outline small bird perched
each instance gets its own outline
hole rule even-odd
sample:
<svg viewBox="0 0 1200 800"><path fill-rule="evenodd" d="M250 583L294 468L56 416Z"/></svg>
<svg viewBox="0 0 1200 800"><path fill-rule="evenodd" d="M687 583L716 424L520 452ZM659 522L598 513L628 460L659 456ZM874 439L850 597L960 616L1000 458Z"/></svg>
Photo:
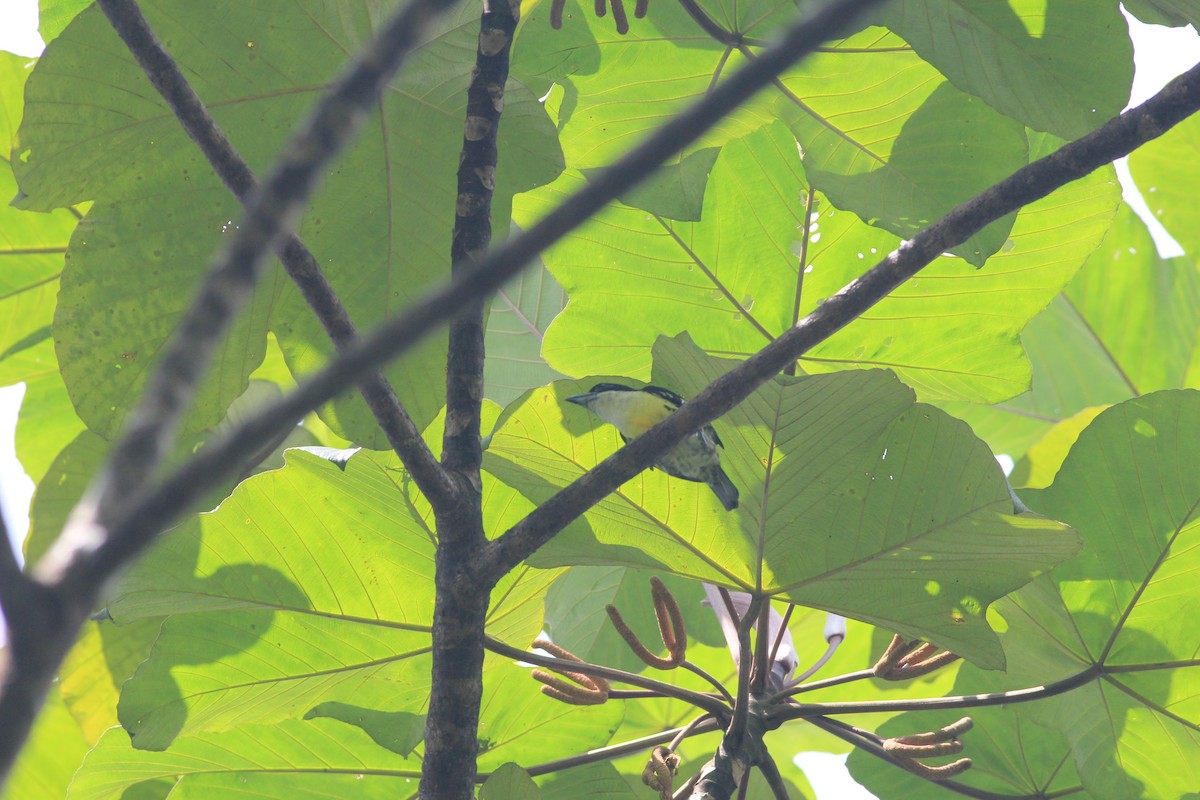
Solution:
<svg viewBox="0 0 1200 800"><path fill-rule="evenodd" d="M621 384L601 383L592 387L591 392L567 397L566 401L583 407L617 428L625 442L642 434L683 404L683 398L672 391L656 386L647 386L639 390ZM727 511L737 508L739 492L721 467L717 446L723 446L712 425L705 425L659 459L655 464L670 476L707 484L714 492Z"/></svg>

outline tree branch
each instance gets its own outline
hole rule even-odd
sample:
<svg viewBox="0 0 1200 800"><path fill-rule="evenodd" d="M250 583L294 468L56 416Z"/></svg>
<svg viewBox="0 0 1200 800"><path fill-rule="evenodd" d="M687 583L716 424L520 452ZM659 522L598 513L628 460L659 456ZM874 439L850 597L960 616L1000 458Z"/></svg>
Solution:
<svg viewBox="0 0 1200 800"><path fill-rule="evenodd" d="M600 761L608 761L622 756L644 751L657 745L671 741L686 729L687 726L664 731L621 743L591 750L585 753L523 768L529 775L535 777L560 771L573 767ZM698 735L719 730L719 723L710 718L699 723L690 731L690 735ZM476 778L476 783L482 783L490 774L480 773Z"/></svg>
<svg viewBox="0 0 1200 800"><path fill-rule="evenodd" d="M729 718L730 708L717 697L614 668L582 662L566 662L562 659L536 654L514 647L485 634L485 645L488 650L523 662L558 670L564 669L652 690L663 696L670 697L689 703L723 721Z"/></svg>
<svg viewBox="0 0 1200 800"><path fill-rule="evenodd" d="M18 611L24 596L24 587L30 582L23 572L17 559L15 549L16 543L10 541L7 527L2 508L0 508L0 610L6 617ZM6 622L10 627L12 622Z"/></svg>
<svg viewBox="0 0 1200 800"><path fill-rule="evenodd" d="M773 758L768 753L758 765L759 769L771 790L775 800L790 800L786 785L777 765Z"/></svg>
<svg viewBox="0 0 1200 800"><path fill-rule="evenodd" d="M146 482L163 458L218 340L253 287L265 256L309 196L325 166L355 132L383 86L415 46L435 15L452 6L451 0L414 0L397 11L317 105L308 122L289 142L273 170L255 194L227 247L218 255L197 297L178 327L100 477L94 481L62 535L38 566L38 574L48 580L67 579L92 591L144 544L150 532L120 525L118 521L136 513ZM288 425L305 412L277 417L277 425ZM225 475L235 461L218 470ZM360 378L361 372L342 386Z"/></svg>
<svg viewBox="0 0 1200 800"><path fill-rule="evenodd" d="M673 119L534 226L491 251L484 260L379 327L332 360L326 367L304 380L295 391L259 409L234 430L212 440L181 467L152 488L132 493L104 527L120 533L103 540L92 556L76 559L73 569L98 585L135 555L156 533L182 514L237 463L278 432L279 428L335 397L348 384L402 352L471 303L497 290L532 258L579 225L607 203L651 173L654 167L698 138L726 114L772 80L775 75L853 22L857 15L883 0L840 0L817 9L792 26L776 45ZM509 539L498 552L514 564L528 534ZM81 522L75 526L84 540L96 532L95 526ZM505 571L504 560L487 568L489 580ZM413 0L423 8L445 0ZM492 564L477 553L479 564ZM245 224L234 241L242 241ZM649 464L654 455L646 454L644 464Z"/></svg>
<svg viewBox="0 0 1200 800"><path fill-rule="evenodd" d="M478 725L483 689L484 629L493 581L477 579L474 555L487 542L483 526L481 464L481 406L484 390L484 299L480 298L469 304L451 321L446 372L446 412L441 466L457 486L453 503L434 509L438 536L436 555L436 595L432 631L432 666L420 798L472 798L478 748ZM491 242L491 208L498 156L497 139L509 69L510 50L519 14L519 0L484 0L473 75L467 90L467 107L457 181L456 213L451 245L451 278L460 278L485 256Z"/></svg>
<svg viewBox="0 0 1200 800"><path fill-rule="evenodd" d="M781 723L793 719L853 713L894 713L904 711L918 711L977 708L1046 699L1080 687L1095 680L1105 673L1101 664L1094 664L1078 673L1047 685L994 693L905 700L892 700L798 704L790 704L768 714L772 723Z"/></svg>
<svg viewBox="0 0 1200 800"><path fill-rule="evenodd" d="M1095 131L1030 164L956 208L884 258L870 270L832 296L799 323L738 366L713 382L675 413L629 443L535 509L527 517L490 545L496 570L506 571L519 563L585 511L649 465L687 435L721 416L801 355L854 320L929 263L989 224L1155 139L1200 108L1200 64L1175 79L1151 99L1113 119ZM737 75L763 62L764 55Z"/></svg>
<svg viewBox="0 0 1200 800"><path fill-rule="evenodd" d="M259 188L257 180L150 27L135 0L98 0L99 6L189 136L194 141L224 184L245 206ZM391 445L422 492L436 508L453 504L453 487L382 372L370 372L360 380L361 394ZM295 233L286 232L275 250L282 264L335 345L342 349L360 337L342 302L312 254Z"/></svg>
<svg viewBox="0 0 1200 800"><path fill-rule="evenodd" d="M454 5L450 0L412 0L389 19L385 27L317 105L308 123L294 136L274 169L248 205L243 221L206 276L198 296L184 316L107 463L72 514L62 535L34 569L33 587L37 602L21 603L8 622L14 643L28 639L30 646L19 655L15 645L0 687L0 777L7 774L28 734L53 676L107 581L184 507L135 525L122 525L120 521L138 516L151 493L145 487L170 448L177 429L220 338L255 285L263 258L306 200L325 164L348 140L383 85L418 42L434 16ZM277 417L274 424L259 430L264 435L235 448L235 458L212 466L214 472L204 477L202 492L238 468L244 459L299 415Z"/></svg>

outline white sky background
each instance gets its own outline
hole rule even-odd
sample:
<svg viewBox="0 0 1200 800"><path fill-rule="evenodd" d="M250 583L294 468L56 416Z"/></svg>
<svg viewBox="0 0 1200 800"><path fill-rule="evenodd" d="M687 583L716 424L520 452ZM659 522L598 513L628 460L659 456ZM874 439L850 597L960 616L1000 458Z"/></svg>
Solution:
<svg viewBox="0 0 1200 800"><path fill-rule="evenodd" d="M1131 33L1135 47L1136 70L1130 105L1138 105L1155 93L1169 80L1200 61L1200 39L1191 27L1176 29L1144 25L1130 18ZM18 553L28 527L28 508L34 487L15 457L14 436L17 414L24 391L23 385L0 389L0 505ZM873 800L873 796L853 781L843 767L844 757L821 753L802 753L796 760L806 771L819 800ZM44 48L37 32L37 0L0 0L0 49L23 55L36 56ZM1163 255L1176 255L1182 252L1151 215L1139 194L1131 191L1132 183L1123 160L1116 165L1125 190L1125 198L1150 226Z"/></svg>

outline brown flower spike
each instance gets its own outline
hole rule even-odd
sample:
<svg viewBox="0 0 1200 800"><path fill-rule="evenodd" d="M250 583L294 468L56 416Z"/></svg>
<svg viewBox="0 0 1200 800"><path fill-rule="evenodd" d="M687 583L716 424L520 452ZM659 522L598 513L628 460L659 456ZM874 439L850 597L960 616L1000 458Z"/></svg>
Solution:
<svg viewBox="0 0 1200 800"><path fill-rule="evenodd" d="M541 669L534 669L531 674L534 679L544 684L541 689L542 693L549 697L571 705L598 705L608 701L609 685L605 679L563 669L555 670L568 680ZM540 638L534 641L533 646L542 649L563 660L583 663L582 659L544 638Z"/></svg>
<svg viewBox="0 0 1200 800"><path fill-rule="evenodd" d="M687 637L681 610L672 595L659 578L655 577L651 579L652 597L661 639L668 652L668 657L657 656L650 652L624 621L618 610L611 604L605 607L614 627L630 648L644 663L661 670L668 670L677 667L683 663L686 657Z"/></svg>

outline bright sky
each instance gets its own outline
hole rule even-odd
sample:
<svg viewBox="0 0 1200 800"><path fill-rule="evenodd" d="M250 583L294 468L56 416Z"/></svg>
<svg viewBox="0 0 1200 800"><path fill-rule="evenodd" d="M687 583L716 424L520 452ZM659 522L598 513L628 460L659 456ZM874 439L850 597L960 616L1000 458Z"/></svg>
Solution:
<svg viewBox="0 0 1200 800"><path fill-rule="evenodd" d="M1130 18L1137 67L1130 104L1137 105L1158 91L1167 81L1200 61L1200 39L1192 28L1174 29L1144 25ZM28 509L34 486L16 460L14 445L15 424L24 386L0 388L0 502L10 533L17 542L23 541L28 525ZM797 759L808 775L819 800L874 800L872 796L850 778L843 766L843 757L820 753L802 753ZM36 56L44 49L37 31L37 0L2 0L0 7L0 49L23 55ZM1140 196L1130 192L1132 182L1123 163L1118 163L1118 172L1126 189L1126 199L1158 234L1156 240L1165 256L1182 252L1147 210Z"/></svg>

